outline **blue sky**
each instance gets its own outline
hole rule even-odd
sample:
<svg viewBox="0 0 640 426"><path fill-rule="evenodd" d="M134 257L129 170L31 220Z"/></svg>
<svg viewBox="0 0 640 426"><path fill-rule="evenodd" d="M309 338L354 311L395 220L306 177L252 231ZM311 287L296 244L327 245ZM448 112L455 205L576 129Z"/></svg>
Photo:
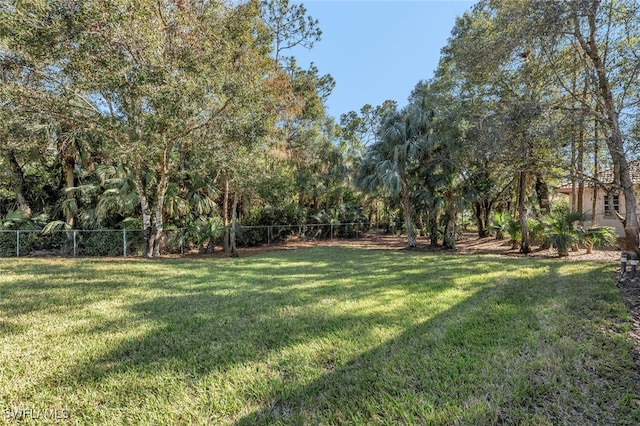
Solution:
<svg viewBox="0 0 640 426"><path fill-rule="evenodd" d="M456 18L472 7L475 1L452 0L375 1L371 0L301 0L294 3L303 3L309 15L318 20L323 33L321 41L316 44L312 50L301 49L293 52L300 67L307 68L310 62L314 62L321 74L331 74L336 81L336 87L327 102L328 114L339 120L340 115L352 110L357 111L366 103L376 106L388 99L396 100L400 107L404 106L411 91L420 80L430 79L438 64L441 48L445 46Z"/></svg>

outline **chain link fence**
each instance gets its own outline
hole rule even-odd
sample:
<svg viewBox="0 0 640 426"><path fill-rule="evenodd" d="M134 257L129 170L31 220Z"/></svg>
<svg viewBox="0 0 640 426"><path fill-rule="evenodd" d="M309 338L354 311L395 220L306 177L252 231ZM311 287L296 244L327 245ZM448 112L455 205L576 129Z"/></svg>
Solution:
<svg viewBox="0 0 640 426"><path fill-rule="evenodd" d="M44 233L38 230L0 230L0 257L49 256L132 256L142 255L145 243L143 230L121 229L119 230L61 230ZM323 240L337 238L359 238L368 232L395 232L397 225L382 223L372 224L364 222L346 223L335 223L322 224L278 225L242 226L237 227L237 247L245 247L267 245L286 241L292 238L303 240ZM162 245L162 253L167 254L183 253L202 248L186 229L170 229L163 232ZM222 237L207 240L207 244L222 245Z"/></svg>
<svg viewBox="0 0 640 426"><path fill-rule="evenodd" d="M128 256L142 253L144 246L144 234L142 230L62 230L45 233L38 230L0 230L0 256L4 257L17 256Z"/></svg>

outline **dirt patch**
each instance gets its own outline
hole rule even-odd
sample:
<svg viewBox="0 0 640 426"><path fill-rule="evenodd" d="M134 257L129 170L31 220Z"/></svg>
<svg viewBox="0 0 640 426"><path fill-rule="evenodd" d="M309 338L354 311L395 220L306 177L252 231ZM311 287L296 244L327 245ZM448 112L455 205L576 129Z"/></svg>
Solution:
<svg viewBox="0 0 640 426"><path fill-rule="evenodd" d="M387 250L403 250L407 249L406 238L390 235L384 235L366 234L359 238L351 239L335 239L325 240L303 239L296 237L289 237L284 241L276 242L266 245L254 247L242 247L238 248L239 257L246 257L275 251L292 250L303 248L341 246L365 248L371 248ZM212 257L215 258L227 258L231 256L219 247L216 247L213 253L200 253L196 250L192 250L183 254L163 255L162 258L173 257L202 258Z"/></svg>
<svg viewBox="0 0 640 426"><path fill-rule="evenodd" d="M507 240L497 240L493 237L478 238L477 234L469 233L464 233L457 242L456 251L461 253L484 254L491 254L515 257L554 258L558 258L557 251L552 248L546 249L532 248L532 252L526 255L520 253L518 248L513 248L512 243ZM618 262L620 255L619 247L610 249L600 250L596 249L588 255L583 248L576 251L570 251L568 256L563 260L580 261L609 261Z"/></svg>
<svg viewBox="0 0 640 426"><path fill-rule="evenodd" d="M282 250L290 250L302 248L336 246L343 246L387 250L408 250L428 252L458 253L467 254L489 254L513 257L558 258L557 252L552 249L541 250L536 248L528 255L521 254L517 248L513 249L511 243L507 240L496 240L495 237L478 238L477 234L468 232L462 234L456 244L456 248L451 250L430 246L428 239L419 236L417 240L417 247L411 250L407 246L406 237L386 234L378 235L374 233L366 234L359 238L351 239L311 240L305 240L295 237L290 237L285 241L257 247L245 247L237 249L240 257L251 256L267 252ZM577 251L571 251L566 259L574 261L607 261L618 262L620 255L619 248L603 250L596 250L591 254L586 254L584 249ZM162 257L230 257L221 248L217 247L213 253L201 254L196 251L191 251L181 255L166 255Z"/></svg>

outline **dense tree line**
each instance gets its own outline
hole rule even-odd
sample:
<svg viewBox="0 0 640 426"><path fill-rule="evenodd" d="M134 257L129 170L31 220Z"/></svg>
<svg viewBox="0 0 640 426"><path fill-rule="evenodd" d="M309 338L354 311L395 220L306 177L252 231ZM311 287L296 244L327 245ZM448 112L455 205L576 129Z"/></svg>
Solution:
<svg viewBox="0 0 640 426"><path fill-rule="evenodd" d="M333 88L333 79L316 68L300 69L293 58L285 56L287 49L300 45L311 47L322 35L317 22L306 15L306 8L286 1L132 1L124 0L76 2L72 1L4 1L0 7L0 143L3 172L0 178L0 215L13 218L21 211L22 222L13 220L10 226L24 226L36 222L55 228L137 227L146 230L146 255L153 256L159 252L163 230L168 226L186 227L204 245L226 231L225 246L233 247L233 223L242 215L256 222L305 220L307 215L335 206L344 196L341 150L333 143L338 126L324 114L324 101Z"/></svg>
<svg viewBox="0 0 640 426"><path fill-rule="evenodd" d="M131 227L145 230L146 256L158 255L166 227L186 228L192 241L206 249L223 235L225 248L233 250L236 224L288 224L335 221L401 221L410 246L415 246L417 233L426 235L433 244L454 247L461 220L472 220L482 238L494 227L501 233L505 217L515 224L522 252L527 252L541 217L553 213L549 201L550 185L569 181L574 189L570 210L586 210L581 197L586 184L602 185L624 194L627 214L624 220L627 250L639 247L638 220L629 164L636 156L638 137L640 6L633 0L538 0L483 0L457 20L432 80L418 82L402 109L393 100L341 116L339 123L325 114L324 103L335 83L314 66L302 70L288 53L296 46L310 47L321 38L319 23L307 15L305 7L285 0L211 1L94 0L85 2L12 0L0 4L0 213L5 227L33 226L84 229ZM598 171L613 167L614 182L598 182Z"/></svg>
<svg viewBox="0 0 640 426"><path fill-rule="evenodd" d="M555 1L484 0L457 20L434 78L417 84L405 109L388 113L380 123L376 142L367 150L361 171L365 184L383 188L402 203L410 246L414 244L413 232L414 218L431 235L433 244L441 232L444 246L453 247L460 214L465 210L473 212L480 237L487 235L492 214L505 214L518 221L521 252L529 252L531 227L553 212L549 203L550 183L571 182L574 188L570 209L574 211L588 210L588 206L582 206L582 196L586 183L624 194L627 215L623 219L627 250L638 250L638 220L629 164L637 155L640 91L638 86L640 5L634 1L579 0L559 2ZM598 177L603 165L614 169L613 182L599 182Z"/></svg>

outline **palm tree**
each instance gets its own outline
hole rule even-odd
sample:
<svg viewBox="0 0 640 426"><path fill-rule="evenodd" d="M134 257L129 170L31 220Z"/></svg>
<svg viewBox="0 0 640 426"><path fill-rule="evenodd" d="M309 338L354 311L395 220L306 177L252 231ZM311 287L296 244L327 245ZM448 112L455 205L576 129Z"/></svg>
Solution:
<svg viewBox="0 0 640 426"><path fill-rule="evenodd" d="M506 231L510 238L511 245L511 249L517 249L520 245L519 241L521 236L521 225L519 221L513 218L509 217L506 224Z"/></svg>
<svg viewBox="0 0 640 426"><path fill-rule="evenodd" d="M564 257L568 256L569 248L579 242L580 236L578 229L574 225L575 222L584 221L585 217L583 213L579 211L561 211L551 216L547 223L548 231L547 237L551 243L551 245L557 249L559 257Z"/></svg>
<svg viewBox="0 0 640 426"><path fill-rule="evenodd" d="M496 233L496 240L500 240L504 239L504 234L507 233L508 225L511 218L507 212L494 212L492 215L492 223L491 227Z"/></svg>
<svg viewBox="0 0 640 426"><path fill-rule="evenodd" d="M361 164L358 182L363 189L373 191L380 187L386 189L393 198L399 198L403 207L404 221L409 247L416 247L416 235L413 222L410 185L409 180L412 166L419 158L428 137L429 125L428 115L418 107L410 107L402 111L392 111L385 116L380 127L378 141L369 147Z"/></svg>

